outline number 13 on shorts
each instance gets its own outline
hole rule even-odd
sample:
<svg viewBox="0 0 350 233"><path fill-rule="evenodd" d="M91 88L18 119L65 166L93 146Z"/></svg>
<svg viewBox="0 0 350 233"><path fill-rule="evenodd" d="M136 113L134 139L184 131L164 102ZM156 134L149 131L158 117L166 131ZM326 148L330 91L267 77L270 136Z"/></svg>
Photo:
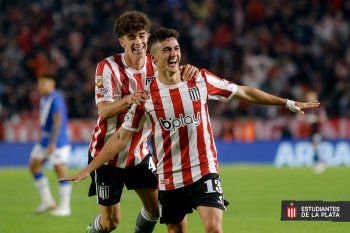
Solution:
<svg viewBox="0 0 350 233"><path fill-rule="evenodd" d="M205 185L206 183L206 193L218 193L222 194L221 181L218 179L210 179L204 182ZM223 195L220 195L219 198L218 202L224 206L225 208L224 202Z"/></svg>

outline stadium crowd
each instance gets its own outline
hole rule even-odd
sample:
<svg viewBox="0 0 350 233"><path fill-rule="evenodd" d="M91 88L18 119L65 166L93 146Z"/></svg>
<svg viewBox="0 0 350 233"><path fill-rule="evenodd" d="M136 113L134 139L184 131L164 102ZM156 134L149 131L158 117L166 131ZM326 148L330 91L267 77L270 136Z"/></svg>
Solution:
<svg viewBox="0 0 350 233"><path fill-rule="evenodd" d="M94 107L94 75L97 62L103 58L121 51L113 34L113 24L116 16L128 9L136 9L147 13L152 21L152 31L159 26L176 28L181 34L183 63L190 63L200 68L204 67L216 74L239 84L253 86L283 97L302 100L308 91L312 90L317 92L320 102L326 107L329 117L350 116L350 18L350 1L334 0L284 1L274 0L227 0L223 1L205 0L167 0L163 1L125 0L114 1L108 0L92 0L88 1L76 0L16 0L12 1L0 1L0 120L21 120L37 116L39 97L36 88L36 77L44 73L53 72L59 76L59 88L64 92L70 118L93 118L96 111ZM214 115L227 117L240 116L272 118L289 112L281 109L252 106L232 100L230 104L216 104Z"/></svg>

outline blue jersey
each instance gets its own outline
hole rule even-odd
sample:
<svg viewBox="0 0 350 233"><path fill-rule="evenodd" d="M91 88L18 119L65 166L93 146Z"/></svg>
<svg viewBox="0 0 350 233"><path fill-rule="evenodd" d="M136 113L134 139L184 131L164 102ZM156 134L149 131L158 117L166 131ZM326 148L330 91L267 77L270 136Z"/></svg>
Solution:
<svg viewBox="0 0 350 233"><path fill-rule="evenodd" d="M60 113L62 117L62 121L61 126L56 144L57 148L61 147L65 145L69 144L67 114L67 112L64 100L61 94L55 91L46 96L41 98L40 103L40 122L42 133L42 138L40 143L43 147L47 147L50 141L53 128L53 117L55 113Z"/></svg>

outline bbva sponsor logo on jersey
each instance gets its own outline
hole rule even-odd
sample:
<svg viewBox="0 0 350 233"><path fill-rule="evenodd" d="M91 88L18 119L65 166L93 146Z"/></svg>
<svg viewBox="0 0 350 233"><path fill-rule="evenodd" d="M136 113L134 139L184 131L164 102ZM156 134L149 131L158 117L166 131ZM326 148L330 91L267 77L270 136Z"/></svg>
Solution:
<svg viewBox="0 0 350 233"><path fill-rule="evenodd" d="M159 120L161 125L164 129L169 131L174 130L174 131L181 127L188 125L195 124L193 125L198 126L201 122L201 115L199 111L197 114L197 117L195 114L188 116L183 116L181 113L178 118L171 119L173 118L166 119L160 118Z"/></svg>

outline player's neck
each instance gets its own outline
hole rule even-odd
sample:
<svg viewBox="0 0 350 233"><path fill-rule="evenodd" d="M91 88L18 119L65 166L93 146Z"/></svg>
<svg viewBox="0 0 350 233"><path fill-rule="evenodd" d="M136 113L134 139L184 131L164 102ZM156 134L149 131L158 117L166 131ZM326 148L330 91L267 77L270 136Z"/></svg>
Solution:
<svg viewBox="0 0 350 233"><path fill-rule="evenodd" d="M179 71L175 73L171 73L168 71L158 71L158 77L159 81L166 85L171 85L176 84L182 82L181 77L180 71Z"/></svg>
<svg viewBox="0 0 350 233"><path fill-rule="evenodd" d="M141 57L142 58L136 57L136 58L127 54L126 52L124 58L125 59L125 63L131 68L135 70L139 70L142 69L145 63L145 56Z"/></svg>

